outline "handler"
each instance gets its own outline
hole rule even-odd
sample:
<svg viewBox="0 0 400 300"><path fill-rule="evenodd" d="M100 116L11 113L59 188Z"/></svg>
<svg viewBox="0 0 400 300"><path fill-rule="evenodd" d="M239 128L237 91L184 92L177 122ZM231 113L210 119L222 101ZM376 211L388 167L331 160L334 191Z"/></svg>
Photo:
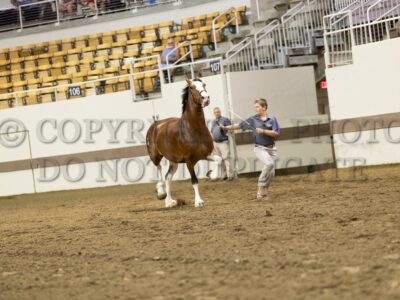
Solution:
<svg viewBox="0 0 400 300"><path fill-rule="evenodd" d="M253 140L255 145L254 150L256 156L264 165L264 166L258 180L258 186L257 199L260 200L267 196L268 191L271 181L275 174L275 162L277 151L275 143L275 139L279 136L280 128L277 120L275 116L268 114L268 105L266 100L261 98L254 101L254 107L256 114L245 120L242 120L239 124L235 124L228 126L219 126L223 129L231 130L238 129L246 130L251 129L253 130Z"/></svg>

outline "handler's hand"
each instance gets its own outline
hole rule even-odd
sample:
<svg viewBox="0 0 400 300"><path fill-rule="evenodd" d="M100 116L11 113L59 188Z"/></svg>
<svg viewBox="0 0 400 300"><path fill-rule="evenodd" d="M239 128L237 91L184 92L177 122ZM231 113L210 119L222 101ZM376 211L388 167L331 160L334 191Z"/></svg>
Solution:
<svg viewBox="0 0 400 300"><path fill-rule="evenodd" d="M264 133L264 129L260 128L256 128L256 132L259 134L260 134Z"/></svg>

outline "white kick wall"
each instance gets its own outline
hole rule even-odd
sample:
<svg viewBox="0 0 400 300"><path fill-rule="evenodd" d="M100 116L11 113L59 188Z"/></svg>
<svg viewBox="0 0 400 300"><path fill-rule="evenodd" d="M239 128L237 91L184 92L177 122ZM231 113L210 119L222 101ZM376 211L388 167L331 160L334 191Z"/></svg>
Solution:
<svg viewBox="0 0 400 300"><path fill-rule="evenodd" d="M342 158L353 158L358 159L368 165L372 165L388 163L400 163L400 86L399 82L400 66L400 37L389 40L353 47L353 64L344 66L326 69L326 73L328 85L329 102L332 122L338 125L334 135L334 147L336 156ZM347 167L351 165L341 163L339 159L338 167ZM376 126L370 124L376 121Z"/></svg>

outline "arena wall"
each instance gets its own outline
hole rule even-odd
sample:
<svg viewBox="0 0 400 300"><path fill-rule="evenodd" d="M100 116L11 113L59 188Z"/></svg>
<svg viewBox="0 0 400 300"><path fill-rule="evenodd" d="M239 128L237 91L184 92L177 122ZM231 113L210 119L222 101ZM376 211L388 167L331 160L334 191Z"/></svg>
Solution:
<svg viewBox="0 0 400 300"><path fill-rule="evenodd" d="M399 54L400 50L400 38L390 39L390 40L353 47L353 64L340 67L330 68L326 70L328 86L329 104L334 136L334 146L336 157L343 159L353 158L362 162L367 165L371 165L400 162L400 155L398 149L400 141L400 100L400 86L398 82L400 66ZM352 166L338 160L338 167L345 167Z"/></svg>
<svg viewBox="0 0 400 300"><path fill-rule="evenodd" d="M28 193L151 182L157 179L155 169L148 158L144 139L148 128L152 122L153 112L161 118L181 116L181 90L187 84L183 81L162 86L162 98L138 102L133 102L130 91L89 97L79 99L12 108L0 111L0 121L17 122L18 132L11 141L18 141L17 136L24 137L16 147L1 147L4 154L0 159L0 196ZM269 82L265 79L278 76L276 70L268 70L245 74L216 75L203 78L206 84L211 97L211 105L204 110L207 120L212 119L212 108L219 106L225 115L229 115L228 107L232 106L237 114L246 116L252 114L252 102L254 98L262 96L271 99L271 110L281 121L282 131L281 138L278 142L279 158L276 166L280 169L327 163L332 157L329 140L329 126L327 116L315 116L316 104L315 93L307 92L309 98L304 101L305 93L314 83L314 76L300 76L302 84L293 84L289 90L287 83L295 80L299 70L286 68L286 72L279 73L281 80ZM251 132L245 132L236 134L237 152L239 174L261 170L261 165L254 162ZM199 177L204 178L207 171L214 167L213 163L203 161L198 164ZM251 85L254 77L265 78L259 90L253 90ZM181 165L175 179L184 179L189 177L184 165ZM291 119L290 114L296 119L301 118L301 125L290 123ZM112 133L118 121L121 125L113 138ZM243 91L249 91L243 94L237 91L239 81ZM228 85L224 76L228 76Z"/></svg>

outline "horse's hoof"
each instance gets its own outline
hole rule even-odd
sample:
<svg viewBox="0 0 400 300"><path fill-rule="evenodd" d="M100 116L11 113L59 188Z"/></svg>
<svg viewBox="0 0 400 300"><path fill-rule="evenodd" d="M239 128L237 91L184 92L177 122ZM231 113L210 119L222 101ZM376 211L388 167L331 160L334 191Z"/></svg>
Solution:
<svg viewBox="0 0 400 300"><path fill-rule="evenodd" d="M178 204L179 203L175 200L170 200L169 202L165 204L166 209L167 208L176 207Z"/></svg>
<svg viewBox="0 0 400 300"><path fill-rule="evenodd" d="M205 205L205 203L203 202L196 202L195 205L195 207L204 207Z"/></svg>
<svg viewBox="0 0 400 300"><path fill-rule="evenodd" d="M164 194L158 194L157 192L157 199L160 200L164 200L166 198L167 194L166 193Z"/></svg>

